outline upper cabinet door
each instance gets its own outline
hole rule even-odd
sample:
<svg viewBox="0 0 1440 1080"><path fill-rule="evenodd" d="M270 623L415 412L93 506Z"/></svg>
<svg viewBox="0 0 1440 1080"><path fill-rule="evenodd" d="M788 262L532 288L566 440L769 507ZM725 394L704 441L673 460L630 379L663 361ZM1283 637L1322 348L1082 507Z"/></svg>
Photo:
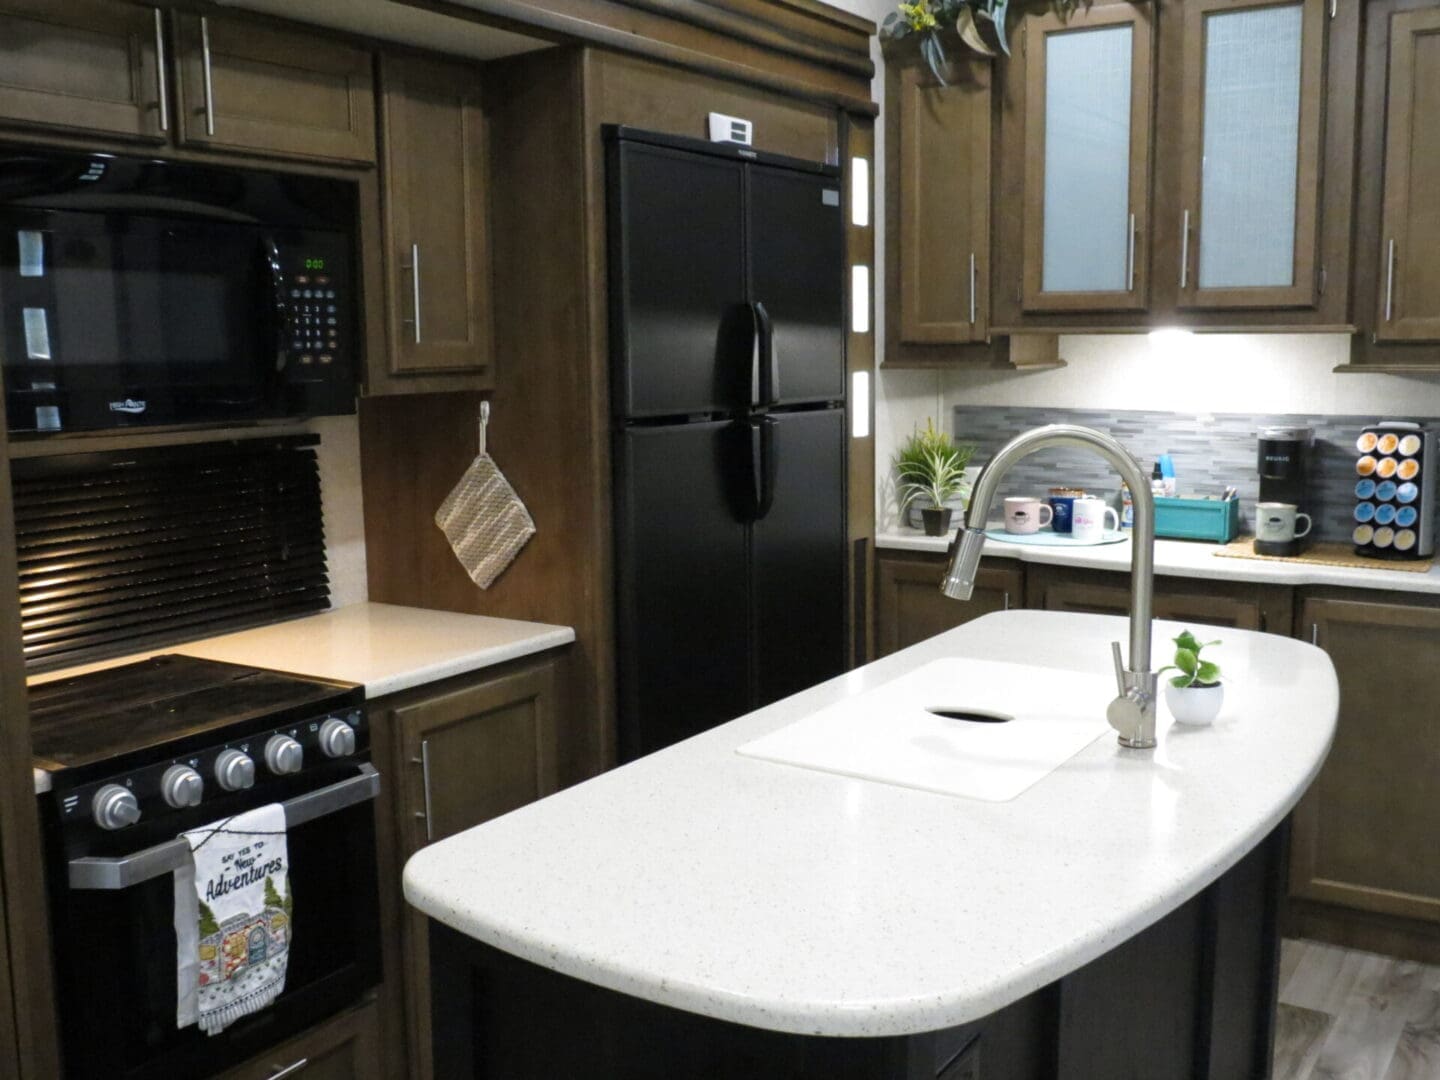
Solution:
<svg viewBox="0 0 1440 1080"><path fill-rule="evenodd" d="M989 336L990 221L992 121L992 64L972 61L957 85L941 86L922 63L909 64L901 68L898 135L900 146L900 341L918 344L985 342Z"/></svg>
<svg viewBox="0 0 1440 1080"><path fill-rule="evenodd" d="M1375 336L1380 341L1440 341L1440 211L1436 192L1440 189L1440 9L1430 8L1393 15L1391 26L1381 237L1381 278Z"/></svg>
<svg viewBox="0 0 1440 1080"><path fill-rule="evenodd" d="M1076 10L1066 21L1054 15L1034 17L1025 22L1024 204L1023 209L1023 305L1026 311L1134 311L1146 308L1153 65L1153 44L1148 6L1121 4Z"/></svg>
<svg viewBox="0 0 1440 1080"><path fill-rule="evenodd" d="M305 159L370 164L375 161L375 147L372 58L370 52L307 34L295 34L228 18L176 15L180 134L184 144Z"/></svg>
<svg viewBox="0 0 1440 1080"><path fill-rule="evenodd" d="M1181 179L1179 306L1183 308L1312 307L1317 299L1316 274L1324 86L1326 0L1186 0L1184 25L1181 148L1184 163Z"/></svg>
<svg viewBox="0 0 1440 1080"><path fill-rule="evenodd" d="M488 386L493 376L491 298L491 268L486 147L488 134L478 71L469 68L426 61L385 57L382 70L385 159L384 192L391 375L483 375L476 387Z"/></svg>
<svg viewBox="0 0 1440 1080"><path fill-rule="evenodd" d="M99 0L0 0L0 123L66 129L160 142L174 121L163 80L163 21L158 10Z"/></svg>

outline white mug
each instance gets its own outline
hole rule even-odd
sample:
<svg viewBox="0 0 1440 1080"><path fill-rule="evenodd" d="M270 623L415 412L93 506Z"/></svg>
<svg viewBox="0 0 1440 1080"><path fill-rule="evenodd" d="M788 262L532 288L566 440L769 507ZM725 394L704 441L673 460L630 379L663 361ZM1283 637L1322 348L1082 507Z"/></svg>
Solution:
<svg viewBox="0 0 1440 1080"><path fill-rule="evenodd" d="M1075 540L1082 543L1095 543L1103 540L1106 530L1107 516L1113 520L1113 529L1119 530L1119 517L1117 512L1106 504L1104 500L1096 497L1076 498L1073 505L1072 526L1072 535Z"/></svg>
<svg viewBox="0 0 1440 1080"><path fill-rule="evenodd" d="M1256 539L1264 542L1285 543L1308 535L1313 525L1310 515L1298 511L1297 505L1275 502L1261 502L1256 505ZM1304 518L1304 527L1302 531L1296 531L1297 519Z"/></svg>
<svg viewBox="0 0 1440 1080"><path fill-rule="evenodd" d="M1007 497L1004 502L1004 523L1005 531L1015 534L1033 534L1050 522L1053 515L1052 508L1035 497Z"/></svg>

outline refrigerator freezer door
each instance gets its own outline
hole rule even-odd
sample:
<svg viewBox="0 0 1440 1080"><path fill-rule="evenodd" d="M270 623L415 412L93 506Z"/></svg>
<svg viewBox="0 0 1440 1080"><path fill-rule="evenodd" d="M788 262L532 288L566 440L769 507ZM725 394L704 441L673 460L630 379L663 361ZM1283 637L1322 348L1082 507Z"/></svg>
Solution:
<svg viewBox="0 0 1440 1080"><path fill-rule="evenodd" d="M748 257L751 301L762 304L774 327L769 343L774 353L761 359L763 370L776 370L778 377L767 404L784 405L842 400L845 395L844 276L843 228L839 180L767 166L748 166Z"/></svg>
<svg viewBox="0 0 1440 1080"><path fill-rule="evenodd" d="M633 759L743 714L749 708L749 668L746 528L736 507L754 498L742 482L749 434L741 424L710 423L622 429L616 436L615 464L617 591L617 639L620 755L623 761Z"/></svg>
<svg viewBox="0 0 1440 1080"><path fill-rule="evenodd" d="M744 173L742 163L623 141L610 144L611 347L615 414L625 418L653 418L729 411L749 403L753 314L746 304L743 247Z"/></svg>
<svg viewBox="0 0 1440 1080"><path fill-rule="evenodd" d="M846 518L845 513L845 417L843 408L814 411L768 415L763 421L769 436L764 442L774 476L771 506L765 516L752 525L752 590L755 618L756 708L839 674L845 669Z"/></svg>

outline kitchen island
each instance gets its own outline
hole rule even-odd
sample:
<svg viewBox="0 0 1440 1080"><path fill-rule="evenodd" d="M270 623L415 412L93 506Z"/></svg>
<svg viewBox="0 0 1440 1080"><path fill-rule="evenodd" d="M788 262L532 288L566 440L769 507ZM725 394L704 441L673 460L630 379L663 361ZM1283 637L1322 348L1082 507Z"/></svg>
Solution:
<svg viewBox="0 0 1440 1080"><path fill-rule="evenodd" d="M1276 907L1283 892L1286 816L1319 770L1333 736L1338 697L1332 665L1322 651L1291 639L1224 629L1218 655L1228 680L1226 706L1214 728L1173 729L1162 704L1158 748L1131 752L1104 734L1011 801L986 803L755 759L735 750L835 702L873 690L943 657L1018 662L1090 676L1107 672L1109 641L1125 637L1123 619L1024 611L990 615L419 852L405 868L405 896L432 920L436 1075L850 1077L1242 1077L1266 1072L1277 977ZM1157 642L1182 628L1157 621Z"/></svg>

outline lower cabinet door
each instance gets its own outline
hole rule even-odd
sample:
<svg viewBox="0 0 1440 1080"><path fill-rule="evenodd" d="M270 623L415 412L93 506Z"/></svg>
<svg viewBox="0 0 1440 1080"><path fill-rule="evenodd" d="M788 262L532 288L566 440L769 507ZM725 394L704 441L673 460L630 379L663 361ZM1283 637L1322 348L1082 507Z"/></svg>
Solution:
<svg viewBox="0 0 1440 1080"><path fill-rule="evenodd" d="M443 683L431 692L413 691L387 710L396 742L396 782L401 863L417 850L550 794L557 789L557 674L554 660L540 659ZM402 919L403 956L410 1076L424 1080L433 1076L431 1038L430 972L427 918L405 904Z"/></svg>
<svg viewBox="0 0 1440 1080"><path fill-rule="evenodd" d="M1288 634L1291 623L1292 589L1282 586L1206 581L1198 579L1159 577L1154 581L1153 618L1189 623ZM1044 610L1129 616L1131 604L1130 580L1127 574L1031 566L1028 578L1027 606ZM1156 649L1156 657L1165 652L1163 644Z"/></svg>
<svg viewBox="0 0 1440 1080"><path fill-rule="evenodd" d="M1296 810L1292 841L1290 896L1405 919L1440 924L1440 861L1434 857L1435 840L1440 830L1440 699L1440 608L1333 598L1310 598L1303 602L1298 622L1299 636L1324 648L1335 666L1340 684L1340 715L1333 748L1319 776Z"/></svg>
<svg viewBox="0 0 1440 1080"><path fill-rule="evenodd" d="M298 1080L380 1080L382 1074L378 1041L378 1009L372 1001L336 1017L224 1074L221 1080L279 1080L283 1077Z"/></svg>
<svg viewBox="0 0 1440 1080"><path fill-rule="evenodd" d="M887 655L989 613L1021 607L1023 603L1024 573L1019 564L1008 560L985 560L982 564L971 599L966 601L951 600L941 593L940 584L948 560L942 555L882 553L877 557L876 638L878 655Z"/></svg>

